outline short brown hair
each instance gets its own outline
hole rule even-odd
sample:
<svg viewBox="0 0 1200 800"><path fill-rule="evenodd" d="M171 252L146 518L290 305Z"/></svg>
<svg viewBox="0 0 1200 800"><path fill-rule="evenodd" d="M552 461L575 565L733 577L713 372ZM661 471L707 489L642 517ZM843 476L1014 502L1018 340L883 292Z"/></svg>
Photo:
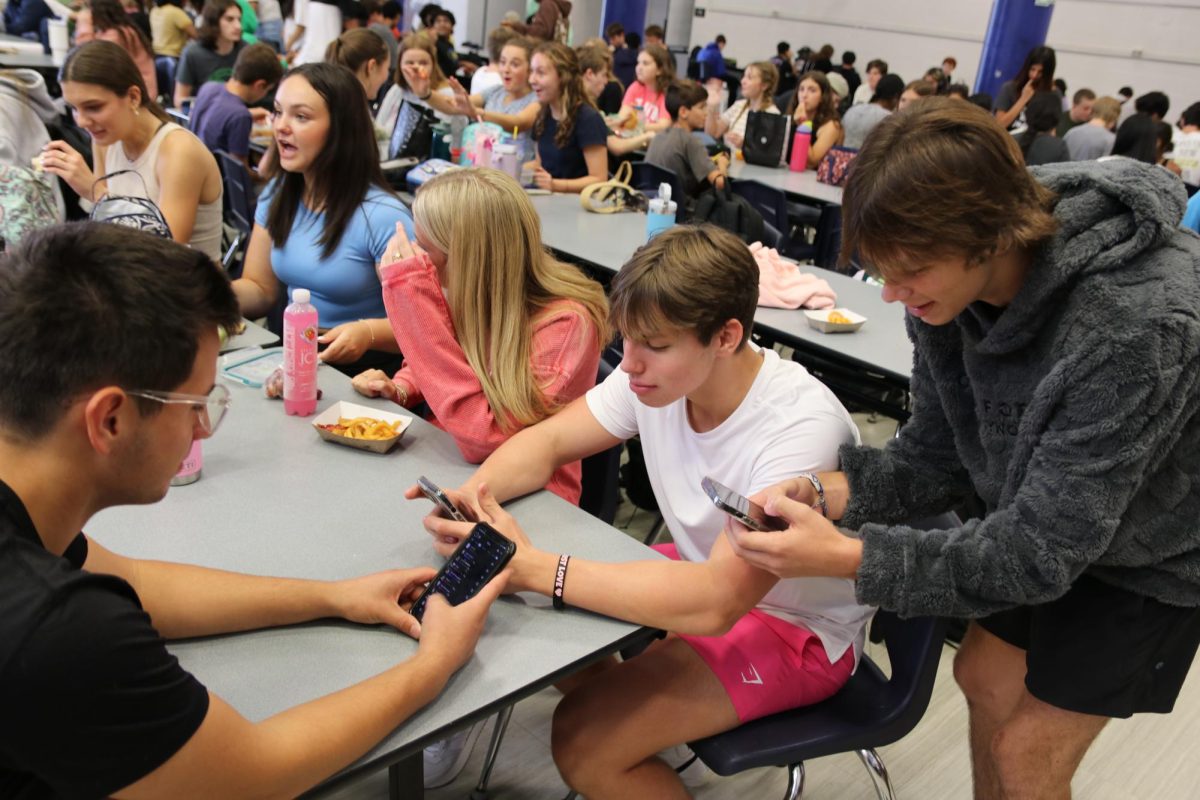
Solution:
<svg viewBox="0 0 1200 800"><path fill-rule="evenodd" d="M1085 88L1081 88L1074 93L1072 101L1073 105L1077 105L1082 102L1096 99L1096 95L1092 90Z"/></svg>
<svg viewBox="0 0 1200 800"><path fill-rule="evenodd" d="M261 79L269 86L273 86L278 83L283 74L283 69L276 51L268 45L260 42L244 47L237 57L234 65L233 76L237 82L247 85L252 85Z"/></svg>
<svg viewBox="0 0 1200 800"><path fill-rule="evenodd" d="M654 37L660 39L665 39L665 30L657 24L648 26L644 30L644 35L647 37ZM717 37L723 41L725 37Z"/></svg>
<svg viewBox="0 0 1200 800"><path fill-rule="evenodd" d="M712 225L677 226L663 232L638 249L613 280L610 295L610 322L621 336L636 340L645 340L666 330L691 330L705 346L730 319L737 319L743 328L743 345L750 335L758 299L759 273L757 262L745 244L734 234Z"/></svg>
<svg viewBox="0 0 1200 800"><path fill-rule="evenodd" d="M927 262L930 256L964 257L973 265L1014 247L1034 249L1054 235L1058 224L1051 212L1056 197L1029 174L1017 143L990 114L975 105L934 96L880 121L853 163L843 197L843 234L840 260L845 265L857 254L866 270L877 276L912 271Z"/></svg>

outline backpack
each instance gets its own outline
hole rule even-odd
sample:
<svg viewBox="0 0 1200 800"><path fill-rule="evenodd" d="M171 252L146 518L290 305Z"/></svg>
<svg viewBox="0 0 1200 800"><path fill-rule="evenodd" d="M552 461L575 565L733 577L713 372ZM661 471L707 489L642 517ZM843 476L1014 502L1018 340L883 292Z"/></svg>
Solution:
<svg viewBox="0 0 1200 800"><path fill-rule="evenodd" d="M560 14L555 22L551 40L565 45L569 47L571 44L571 31L569 17L560 10Z"/></svg>
<svg viewBox="0 0 1200 800"><path fill-rule="evenodd" d="M762 240L764 233L764 220L761 214L744 198L733 193L727 180L724 189L711 188L699 197L694 206L690 222L694 224L710 223L736 234L747 244Z"/></svg>
<svg viewBox="0 0 1200 800"><path fill-rule="evenodd" d="M51 181L54 177L45 173L37 174L28 168L0 163L0 251L6 246L16 244L28 233L61 222L62 218Z"/></svg>
<svg viewBox="0 0 1200 800"><path fill-rule="evenodd" d="M146 196L113 195L107 192L95 202L90 215L91 220L119 225L148 232L165 239L173 239L168 223L157 205ZM130 173L138 176L147 195L144 179L134 170L120 170L103 176L95 181L98 183L119 175Z"/></svg>

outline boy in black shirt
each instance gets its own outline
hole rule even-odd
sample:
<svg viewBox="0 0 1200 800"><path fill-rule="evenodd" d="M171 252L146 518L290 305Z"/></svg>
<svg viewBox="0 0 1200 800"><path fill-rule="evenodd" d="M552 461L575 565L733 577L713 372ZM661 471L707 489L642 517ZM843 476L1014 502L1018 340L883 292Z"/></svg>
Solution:
<svg viewBox="0 0 1200 800"><path fill-rule="evenodd" d="M215 381L219 329L239 323L238 304L226 277L201 253L149 234L103 223L79 223L37 231L0 262L0 587L0 797L138 797L298 795L362 755L407 717L436 697L451 674L469 658L500 580L469 602L452 608L439 599L427 608L418 654L384 673L256 724L208 691L167 652L164 639L200 636L333 617L369 624L387 623L414 637L422 631L402 606L436 571L426 568L395 570L346 581L323 582L254 577L185 565L129 559L108 551L79 532L96 512L113 505L157 502L195 439L212 435L228 407L229 393Z"/></svg>

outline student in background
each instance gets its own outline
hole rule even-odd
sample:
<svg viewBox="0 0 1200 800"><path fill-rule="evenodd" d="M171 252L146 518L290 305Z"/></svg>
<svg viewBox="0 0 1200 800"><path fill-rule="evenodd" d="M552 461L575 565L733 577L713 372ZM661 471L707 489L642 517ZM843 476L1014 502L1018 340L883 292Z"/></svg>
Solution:
<svg viewBox="0 0 1200 800"><path fill-rule="evenodd" d="M585 46L576 49L582 74L581 82L591 102L603 112L605 98L616 103L618 109L623 92L607 71L611 63L611 57L607 50L596 46ZM646 131L641 134L632 136L623 136L609 128L606 123L607 136L606 144L610 157L610 167L613 161L634 152L644 150L656 136L655 131Z"/></svg>
<svg viewBox="0 0 1200 800"><path fill-rule="evenodd" d="M411 232L411 215L387 185L380 169L374 131L363 86L346 67L318 62L295 68L285 74L276 93L273 126L277 155L268 175L270 181L259 198L242 277L232 283L245 316L264 316L284 300L281 289L308 288L318 311L323 332L318 341L327 346L319 357L352 377L367 368L399 369L399 350L386 317L376 268L399 221Z"/></svg>
<svg viewBox="0 0 1200 800"><path fill-rule="evenodd" d="M602 114L612 116L619 112L625 91L624 85L613 74L613 55L599 48L584 46L576 50L582 73L582 78L586 91Z"/></svg>
<svg viewBox="0 0 1200 800"><path fill-rule="evenodd" d="M88 131L92 139L92 170L76 149L60 139L49 143L42 154L42 168L64 179L83 200L96 201L106 193L147 198L159 208L175 241L191 246L219 264L221 255L222 181L215 157L195 135L169 120L165 112L147 92L140 73L125 49L107 41L93 41L71 50L62 68L60 81L66 102L73 110L76 124ZM122 174L97 183L98 179L121 170L137 174Z"/></svg>
<svg viewBox="0 0 1200 800"><path fill-rule="evenodd" d="M258 27L254 33L258 41L268 44L278 53L283 53L283 17L282 8L279 0L257 0Z"/></svg>
<svg viewBox="0 0 1200 800"><path fill-rule="evenodd" d="M904 88L903 80L897 75L886 75L877 82L875 93L870 103L852 106L843 117L842 121L845 132L844 147L857 149L861 147L873 129L897 109L899 98Z"/></svg>
<svg viewBox="0 0 1200 800"><path fill-rule="evenodd" d="M390 134L395 127L401 106L404 102L434 110L439 120L448 124L452 115L443 111L437 111L431 101L436 92L446 108L453 108L454 90L438 66L435 45L427 33L410 33L401 40L399 47L400 61L393 84L385 94L375 118L376 124Z"/></svg>
<svg viewBox="0 0 1200 800"><path fill-rule="evenodd" d="M180 59L175 78L174 106L182 108L184 99L192 97L199 86L209 81L225 81L230 77L238 54L244 45L242 38L241 9L234 0L206 0L201 17L202 23L198 29L197 39L186 46Z"/></svg>
<svg viewBox="0 0 1200 800"><path fill-rule="evenodd" d="M399 228L380 265L384 301L395 337L404 353L404 366L393 376L377 369L355 376L354 386L361 394L386 397L408 408L426 402L434 422L452 435L467 462L480 463L514 433L555 413L594 385L602 346L607 337L607 303L602 288L575 268L552 257L541 244L540 221L528 197L511 177L491 169L467 168L436 177L421 188L413 207L415 241ZM579 503L581 467L577 460L556 471L546 488L571 502Z"/></svg>
<svg viewBox="0 0 1200 800"><path fill-rule="evenodd" d="M1121 123L1117 131L1111 154L1115 156L1123 156L1152 164L1157 163L1156 151L1157 131L1156 121L1148 114L1139 112L1134 114Z"/></svg>
<svg viewBox="0 0 1200 800"><path fill-rule="evenodd" d="M656 135L644 156L647 162L673 171L678 176L685 198L678 198L686 208L697 195L710 186L723 188L729 161L723 153L715 164L703 144L693 133L702 129L709 116L708 108L711 101L707 90L694 81L686 80L674 84L667 89L667 108L673 123L672 127Z"/></svg>
<svg viewBox="0 0 1200 800"><path fill-rule="evenodd" d="M490 32L487 39L487 48L489 59L489 63L477 69L471 78L470 91L474 94L482 94L489 89L502 85L503 81L500 73L499 64L502 51L506 43L519 35L511 29L503 26L499 26Z"/></svg>
<svg viewBox="0 0 1200 800"><path fill-rule="evenodd" d="M399 61L398 44L394 31L402 12L398 0L365 0L362 5L368 14L367 29L376 33L383 41L388 49L388 60L389 74L393 74Z"/></svg>
<svg viewBox="0 0 1200 800"><path fill-rule="evenodd" d="M994 112L1003 127L1007 129L1012 127L1036 92L1041 91L1053 91L1054 74L1056 66L1056 53L1051 47L1039 46L1031 49L1016 76L1002 85L999 93L995 99Z"/></svg>
<svg viewBox="0 0 1200 800"><path fill-rule="evenodd" d="M198 35L192 20L182 8L182 0L156 0L156 5L149 15L153 53L157 56L167 56L178 60L184 47Z"/></svg>
<svg viewBox="0 0 1200 800"><path fill-rule="evenodd" d="M530 64L534 46L532 40L516 36L507 41L502 50L499 65L502 83L480 94L469 94L455 79L450 81L455 93L453 104L442 107L442 96L436 94L430 98L438 108L447 108L472 120L496 124L506 132L517 131L518 157L522 163L533 159L535 155L530 132L540 112L540 106L529 84Z"/></svg>
<svg viewBox="0 0 1200 800"><path fill-rule="evenodd" d="M612 63L612 75L621 87L622 94L617 103L617 108L611 111L605 111L605 113L614 114L618 112L626 88L633 85L636 80L637 66L639 49L629 46L625 46L611 51Z"/></svg>
<svg viewBox="0 0 1200 800"><path fill-rule="evenodd" d="M674 78L673 62L667 50L659 45L646 45L637 56L636 81L627 88L620 111L612 123L617 129L640 117L639 122L644 122L645 129L657 131L664 130L671 125L665 106L665 91Z"/></svg>
<svg viewBox="0 0 1200 800"><path fill-rule="evenodd" d="M1084 88L1074 92L1071 108L1061 114L1056 130L1056 135L1060 138L1065 138L1067 132L1077 126L1087 123L1092 117L1096 95L1092 90Z"/></svg>
<svg viewBox="0 0 1200 800"><path fill-rule="evenodd" d="M691 752L683 744L780 711L821 701L843 686L859 657L872 610L856 603L851 581L782 581L736 557L721 532L731 522L707 497L700 483L707 476L747 495L779 480L775 476L836 466L838 447L858 442L853 421L831 392L800 366L748 341L758 298L758 267L745 245L733 234L708 226L678 226L661 233L637 251L612 282L612 317L625 342L621 368L558 414L518 433L502 446L451 497L516 542L511 590L552 594L557 570L563 575L560 603L672 632L628 660L606 659L558 684L565 695L555 711L550 742L555 762L568 786L591 799L688 797L677 771ZM567 569L558 555L544 551L497 503L537 490L560 465L615 446L639 435L656 500L674 543L654 547L669 558L616 564L571 557ZM471 527L433 515L425 519L438 553L448 554Z"/></svg>
<svg viewBox="0 0 1200 800"><path fill-rule="evenodd" d="M787 41L782 41L777 44L777 53L769 60L777 69L779 77L776 93L781 95L795 90L798 79L798 74L792 58L791 47Z"/></svg>
<svg viewBox="0 0 1200 800"><path fill-rule="evenodd" d="M655 24L647 26L644 30L644 39L643 46L654 45L666 48L665 36L665 32L662 26Z"/></svg>
<svg viewBox="0 0 1200 800"><path fill-rule="evenodd" d="M223 150L243 162L252 175L257 175L249 162L249 141L253 123L253 115L249 107L261 101L280 80L283 70L275 50L263 42L242 48L234 67L234 75L224 83L210 82L202 86L194 102L190 118L190 128L211 151Z"/></svg>
<svg viewBox="0 0 1200 800"><path fill-rule="evenodd" d="M1016 137L1027 166L1034 166L1071 160L1067 145L1055 135L1055 128L1062 114L1061 99L1056 92L1038 92L1030 99L1025 108L1026 129Z"/></svg>
<svg viewBox="0 0 1200 800"><path fill-rule="evenodd" d="M1092 116L1088 123L1071 128L1063 138L1067 146L1072 161L1093 160L1111 154L1115 139L1114 131L1120 112L1120 101L1112 97L1101 97L1092 104Z"/></svg>
<svg viewBox="0 0 1200 800"><path fill-rule="evenodd" d="M130 55L141 74L149 99L157 100L158 96L157 76L151 40L141 28L134 24L124 9L119 0L90 0L90 6L96 39L108 41L118 45Z"/></svg>
<svg viewBox="0 0 1200 800"><path fill-rule="evenodd" d="M833 93L825 74L814 70L802 76L788 112L796 127L806 121L811 122L812 134L807 161L809 168L816 168L831 148L842 144L844 140L844 130L837 112Z"/></svg>
<svg viewBox="0 0 1200 800"><path fill-rule="evenodd" d="M899 98L897 110L903 110L911 103L923 98L935 96L936 92L935 86L929 82L922 79L922 80L913 81L906 85Z"/></svg>
<svg viewBox="0 0 1200 800"><path fill-rule="evenodd" d="M556 42L545 42L536 48L533 55L530 82L541 106L541 111L533 130L537 151L535 180L538 187L552 191L578 193L587 185L605 180L607 176L607 148L608 128L584 90L577 56L569 47Z"/></svg>
<svg viewBox="0 0 1200 800"><path fill-rule="evenodd" d="M386 45L375 31L363 28L346 31L329 45L326 51L325 62L343 65L356 75L368 99L373 99L378 95L389 76L389 53Z"/></svg>
<svg viewBox="0 0 1200 800"><path fill-rule="evenodd" d="M853 94L852 105L857 105L871 102L878 82L884 75L888 74L888 63L880 59L872 59L867 65L865 80Z"/></svg>
<svg viewBox="0 0 1200 800"><path fill-rule="evenodd" d="M1173 150L1173 160L1180 167L1182 180L1194 186L1200 184L1200 103L1194 103L1183 112L1179 121L1180 132L1176 135Z"/></svg>
<svg viewBox="0 0 1200 800"><path fill-rule="evenodd" d="M528 24L518 21L506 21L502 23L522 35L536 39L550 41L555 39L563 29L569 30L569 17L572 6L570 0L538 0L538 8L532 19Z"/></svg>
<svg viewBox="0 0 1200 800"><path fill-rule="evenodd" d="M1156 138L1155 163L1178 175L1181 171L1180 167L1172 160L1168 156L1172 148L1172 126L1161 120L1155 123Z"/></svg>
<svg viewBox="0 0 1200 800"><path fill-rule="evenodd" d="M841 65L834 68L832 71L841 75L847 83L848 91L844 96L850 101L863 83L862 78L854 66L857 57L855 52L849 50L844 52Z"/></svg>
<svg viewBox="0 0 1200 800"><path fill-rule="evenodd" d="M715 139L723 139L726 146L732 150L740 150L743 146L749 112L754 111L776 114L782 113L774 103L779 77L774 65L768 61L751 63L744 70L740 85L742 97L718 116L720 93L709 90L704 129L707 134Z"/></svg>

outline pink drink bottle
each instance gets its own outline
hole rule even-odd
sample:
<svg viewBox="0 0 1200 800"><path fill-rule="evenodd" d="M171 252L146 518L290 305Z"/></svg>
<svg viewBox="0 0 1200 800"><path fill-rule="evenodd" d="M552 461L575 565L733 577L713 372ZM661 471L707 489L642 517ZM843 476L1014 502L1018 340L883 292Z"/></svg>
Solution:
<svg viewBox="0 0 1200 800"><path fill-rule="evenodd" d="M297 288L292 293L293 302L285 308L283 321L284 343L284 386L283 395L285 412L290 415L309 416L315 412L317 403L317 356L318 312L310 303L310 290Z"/></svg>

